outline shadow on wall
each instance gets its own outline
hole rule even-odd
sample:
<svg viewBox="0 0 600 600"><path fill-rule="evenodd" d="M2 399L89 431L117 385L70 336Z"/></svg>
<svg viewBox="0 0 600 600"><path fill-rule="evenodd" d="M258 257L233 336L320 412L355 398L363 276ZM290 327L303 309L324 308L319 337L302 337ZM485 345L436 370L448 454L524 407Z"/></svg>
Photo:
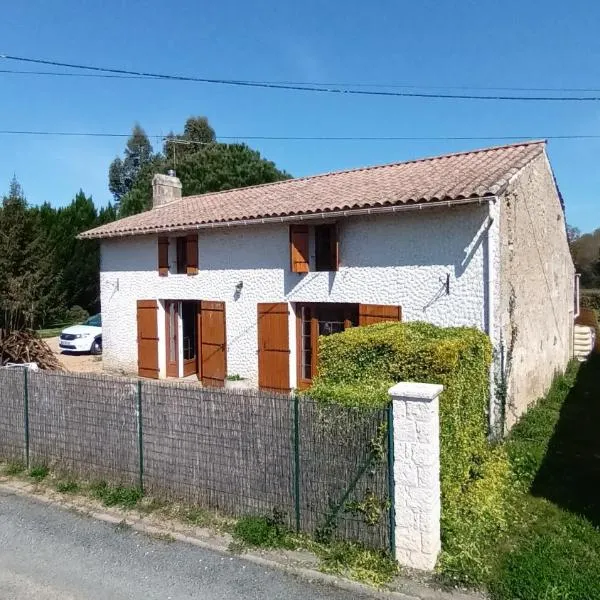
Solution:
<svg viewBox="0 0 600 600"><path fill-rule="evenodd" d="M549 444L545 457L533 483L532 492L535 496L542 497L563 508L587 518L595 527L600 527L600 354L595 354L585 363L581 365L576 382L562 406L560 417Z"/></svg>
<svg viewBox="0 0 600 600"><path fill-rule="evenodd" d="M359 268L366 267L453 265L456 277L460 277L481 243L481 228L487 216L487 205L432 209L420 212L347 218L340 222L341 264ZM200 270L289 269L289 237L287 224L272 224L200 231ZM103 241L102 271L157 271L157 237L153 235Z"/></svg>

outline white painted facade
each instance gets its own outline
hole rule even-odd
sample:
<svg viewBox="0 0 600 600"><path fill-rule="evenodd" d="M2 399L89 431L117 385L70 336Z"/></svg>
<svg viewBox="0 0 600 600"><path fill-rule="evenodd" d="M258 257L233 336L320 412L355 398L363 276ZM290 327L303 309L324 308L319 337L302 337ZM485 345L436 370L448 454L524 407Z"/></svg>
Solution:
<svg viewBox="0 0 600 600"><path fill-rule="evenodd" d="M287 302L290 306L290 384L296 386L296 326L294 314L295 302L327 302L401 305L403 321L426 321L443 326L474 326L487 332L492 314L490 298L495 293L489 271L497 265L497 219L491 220L488 202L461 206L428 208L424 210L351 217L338 220L340 264L339 271L298 274L290 272L289 233L287 224L252 225L199 230L199 273L195 276L171 274L160 278L157 268L157 235L147 235L102 240L101 281L101 299L103 318L103 366L109 370L133 373L137 372L137 337L136 300L223 300L226 304L226 323L228 375L237 374L254 382L258 380L257 302ZM166 375L164 306L159 301L158 324L160 377ZM243 286L238 296L235 288L241 281ZM170 262L174 271L175 257L172 252Z"/></svg>

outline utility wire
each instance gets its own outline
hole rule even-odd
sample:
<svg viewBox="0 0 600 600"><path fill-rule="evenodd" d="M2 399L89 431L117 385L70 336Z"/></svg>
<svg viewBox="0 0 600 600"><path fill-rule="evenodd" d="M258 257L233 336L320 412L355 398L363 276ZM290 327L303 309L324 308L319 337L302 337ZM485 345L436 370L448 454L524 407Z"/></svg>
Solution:
<svg viewBox="0 0 600 600"><path fill-rule="evenodd" d="M573 93L600 93L600 88L571 87L520 87L452 85L437 86L418 84L347 82L298 81L290 80L259 80L255 83L267 84L288 85L334 86L349 87L405 89L462 90L503 91ZM107 78L141 80L162 80L162 77L142 75L122 75L102 73L88 73L53 71L44 71L0 69L0 74L9 74L43 76L51 76L85 78ZM238 79L244 83L252 83L252 80Z"/></svg>
<svg viewBox="0 0 600 600"><path fill-rule="evenodd" d="M520 135L510 136L379 136L274 136L262 135L216 136L220 140L291 141L479 141L485 141L496 140L500 141L523 140L571 140L600 139L600 135L588 134L590 135L569 134L565 135L529 136ZM48 131L43 130L0 130L0 135L45 136L70 137L92 137L125 138L131 137L131 133ZM163 135L147 135L151 139L167 141L172 143L187 144L210 145L215 142L202 142L191 140L185 140Z"/></svg>
<svg viewBox="0 0 600 600"><path fill-rule="evenodd" d="M507 95L483 95L392 91L359 89L336 86L326 87L307 84L301 85L215 78L206 78L169 74L162 74L149 72L85 65L9 55L0 55L3 59L32 64L37 64L106 73L181 81L190 81L202 83L254 88L259 88L334 94L395 97L413 98L469 100L508 101L594 102L600 101L600 96L529 96Z"/></svg>

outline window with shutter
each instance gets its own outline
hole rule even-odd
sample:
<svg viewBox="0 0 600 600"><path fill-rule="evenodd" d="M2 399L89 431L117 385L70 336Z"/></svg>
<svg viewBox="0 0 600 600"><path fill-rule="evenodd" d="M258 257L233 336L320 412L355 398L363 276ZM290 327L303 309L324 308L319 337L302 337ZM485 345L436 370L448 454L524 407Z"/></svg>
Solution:
<svg viewBox="0 0 600 600"><path fill-rule="evenodd" d="M402 321L402 310L400 306L386 305L381 305L359 304L359 326L365 326L377 323L392 321Z"/></svg>
<svg viewBox="0 0 600 600"><path fill-rule="evenodd" d="M168 237L158 237L158 270L160 276L167 276L169 271L169 241Z"/></svg>
<svg viewBox="0 0 600 600"><path fill-rule="evenodd" d="M176 240L176 270L177 274L186 274L187 270L187 239L184 237L177 237Z"/></svg>
<svg viewBox="0 0 600 600"><path fill-rule="evenodd" d="M290 234L290 253L291 271L297 273L305 273L309 271L309 228L305 225L292 225L289 230Z"/></svg>
<svg viewBox="0 0 600 600"><path fill-rule="evenodd" d="M188 275L196 275L198 272L198 234L191 234L186 237L186 271Z"/></svg>
<svg viewBox="0 0 600 600"><path fill-rule="evenodd" d="M337 271L339 266L339 246L337 232L337 228L335 224L320 225L315 227L315 265L316 271Z"/></svg>

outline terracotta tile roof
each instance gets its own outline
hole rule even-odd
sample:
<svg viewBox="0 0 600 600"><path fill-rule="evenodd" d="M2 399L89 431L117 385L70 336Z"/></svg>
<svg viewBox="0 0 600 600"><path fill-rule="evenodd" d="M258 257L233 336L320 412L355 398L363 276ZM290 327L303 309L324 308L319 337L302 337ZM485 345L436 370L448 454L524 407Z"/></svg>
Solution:
<svg viewBox="0 0 600 600"><path fill-rule="evenodd" d="M192 229L208 225L228 224L237 221L351 210L414 203L425 203L491 196L500 193L513 175L544 150L545 141L534 141L385 165L362 168L288 180L279 182L187 197L164 206L110 223L83 233L81 238L103 238L166 231Z"/></svg>

